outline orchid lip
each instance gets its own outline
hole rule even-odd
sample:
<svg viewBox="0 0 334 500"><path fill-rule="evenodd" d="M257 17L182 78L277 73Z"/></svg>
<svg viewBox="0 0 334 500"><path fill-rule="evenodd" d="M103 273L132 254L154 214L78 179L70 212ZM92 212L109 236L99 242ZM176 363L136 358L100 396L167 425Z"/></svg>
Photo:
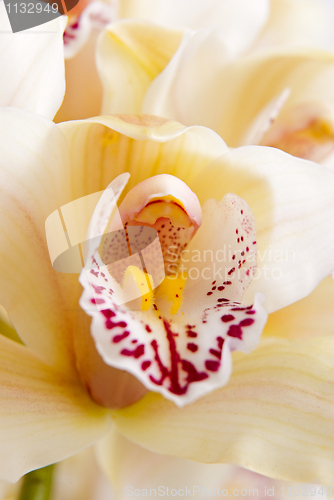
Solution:
<svg viewBox="0 0 334 500"><path fill-rule="evenodd" d="M247 204L235 195L226 195L220 204L210 199L204 206L202 227L192 225L183 207L192 210L192 219L202 220L202 210L197 198L182 181L170 176L157 176L141 183L129 191L119 207L119 213L107 225L107 233L102 237L100 245L87 261L85 271L81 273L80 281L85 289L79 304L93 319L91 330L97 351L105 364L132 374L149 390L157 391L180 407L227 383L231 372L231 352L236 349L248 352L256 345L267 317L262 306L263 297L258 294L253 305L241 306L243 292L252 279L256 247L254 218ZM170 247L176 248L176 266L182 265L182 250L209 243L220 248L226 238L235 249L231 261L224 263L229 279L207 281L188 279L181 267L176 273L170 269ZM107 405L115 399L103 394L102 384L95 378L89 380L90 387L95 387L95 398ZM145 254L149 242L142 229L156 230L160 253L154 248ZM175 187L172 195L156 189L162 180ZM174 204L178 191L190 193L189 200ZM124 227L123 244L115 234L120 222ZM137 252L128 254L131 231ZM240 260L233 260L237 254L244 255ZM111 262L110 255L119 258ZM237 264L239 275L234 275ZM217 232L217 224L222 225Z"/></svg>

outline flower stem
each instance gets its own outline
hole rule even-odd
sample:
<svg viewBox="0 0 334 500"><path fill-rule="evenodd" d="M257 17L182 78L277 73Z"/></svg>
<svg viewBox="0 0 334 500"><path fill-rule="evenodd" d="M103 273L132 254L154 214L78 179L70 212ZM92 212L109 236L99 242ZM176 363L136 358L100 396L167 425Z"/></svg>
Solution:
<svg viewBox="0 0 334 500"><path fill-rule="evenodd" d="M22 486L18 500L50 500L50 496L52 487L52 483L54 468L54 464L49 466L35 470L25 475L24 477Z"/></svg>

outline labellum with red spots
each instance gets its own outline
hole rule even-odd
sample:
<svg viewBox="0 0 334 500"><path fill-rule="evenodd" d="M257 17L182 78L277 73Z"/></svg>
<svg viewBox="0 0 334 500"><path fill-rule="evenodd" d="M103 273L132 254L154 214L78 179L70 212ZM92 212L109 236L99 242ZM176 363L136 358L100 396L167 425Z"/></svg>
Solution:
<svg viewBox="0 0 334 500"><path fill-rule="evenodd" d="M184 182L170 175L159 175L141 182L127 193L117 212L106 226L106 232L95 239L99 216L106 218L114 212L116 200L121 194L121 188L104 213L100 206L106 206L104 199L116 183L127 182L125 173L108 187L97 206L90 225L90 238L94 238L80 280L84 290L80 304L93 319L91 329L97 350L105 364L133 374L146 388L160 393L180 406L187 404L228 381L231 371L231 350L249 352L256 347L268 315L261 305L262 297L258 294L253 305L242 305L242 295L252 279L256 263L256 227L254 218L247 203L235 195L227 194L221 202L209 200L203 205L203 223L201 206L196 196ZM77 352L85 352L85 363L79 361L81 374L93 397L107 407L124 406L140 398L145 391L127 375L127 388L137 387L137 391L132 390L134 400L129 399L129 391L121 402L116 389L114 398L110 386L117 386L122 377L114 378L115 370L111 372L109 381L105 376L106 368L99 372L88 368L89 350L80 348ZM94 348L91 355L97 357ZM209 263L207 257L208 252L211 257ZM188 255L197 256L189 260Z"/></svg>

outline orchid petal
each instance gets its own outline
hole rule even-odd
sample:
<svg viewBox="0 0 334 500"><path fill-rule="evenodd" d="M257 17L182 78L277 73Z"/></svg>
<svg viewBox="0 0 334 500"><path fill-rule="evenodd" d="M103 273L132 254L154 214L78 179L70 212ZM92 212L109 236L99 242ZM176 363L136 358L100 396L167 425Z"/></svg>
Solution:
<svg viewBox="0 0 334 500"><path fill-rule="evenodd" d="M0 299L22 340L38 355L46 362L74 372L71 333L80 313L76 302L80 292L76 277L57 273L52 267L45 240L45 221L49 214L63 204L70 200L69 160L67 147L64 138L56 126L42 117L15 109L2 109L0 115L0 148L1 152L0 175L1 240L0 265L1 282Z"/></svg>
<svg viewBox="0 0 334 500"><path fill-rule="evenodd" d="M0 496L1 500L15 500L17 497L19 493L20 489L20 484L19 482L14 484L7 482L0 481Z"/></svg>
<svg viewBox="0 0 334 500"><path fill-rule="evenodd" d="M245 136L260 113L282 94L285 89L291 89L291 93L282 110L293 104L304 102L310 99L317 102L326 101L330 104L334 103L333 87L330 83L334 74L333 54L303 48L267 50L241 57L235 61L227 61L226 48L217 32L200 31L185 39L165 69L159 74L148 88L142 106L142 112L156 114L190 125L199 123L212 129L221 135L229 146L236 147L243 143ZM249 92L250 87L252 91L251 99ZM209 51L210 58L205 57Z"/></svg>
<svg viewBox="0 0 334 500"><path fill-rule="evenodd" d="M251 303L255 292L260 291L266 295L265 309L270 312L286 306L308 295L326 275L334 269L334 204L333 200L334 184L334 177L333 173L317 164L294 157L275 149L256 146L246 146L228 152L208 167L205 174L199 176L195 183L189 183L190 188L198 194L201 204L210 197L220 200L224 192L235 193L247 202L253 213L257 228L257 271L243 298L246 302ZM216 180L210 185L204 182L209 178Z"/></svg>
<svg viewBox="0 0 334 500"><path fill-rule="evenodd" d="M1 107L10 106L16 107L37 113L52 119L60 106L65 92L65 82L62 37L66 22L65 15L47 23L19 33L12 33L5 7L4 2L0 2L0 69L1 73L0 86L0 103Z"/></svg>
<svg viewBox="0 0 334 500"><path fill-rule="evenodd" d="M111 25L106 29L99 40L97 54L97 65L104 90L104 98L102 108L102 114L115 113L139 113L146 90L152 81L162 70L167 64L179 45L182 37L182 32L168 29L145 23L138 23L131 21L122 21ZM151 50L154 45L154 51Z"/></svg>
<svg viewBox="0 0 334 500"><path fill-rule="evenodd" d="M226 384L231 372L230 352L235 349L248 352L256 347L266 320L266 313L261 305L262 297L256 297L253 306L241 307L239 303L224 303L225 309L202 310L200 316L196 314L178 317L173 323L167 317L163 318L158 311L156 316L151 312L136 312L118 304L117 298L121 293L118 286L107 274L107 270L99 266L92 275L81 275L80 281L85 290L79 302L84 311L93 318L91 330L98 351L106 364L131 373L147 388L159 392L179 406L188 404L209 391ZM144 294L149 295L149 291L144 290Z"/></svg>
<svg viewBox="0 0 334 500"><path fill-rule="evenodd" d="M278 500L282 500L291 492L299 496L301 491L306 498L312 498L316 500L323 500L332 490L331 486L304 484L275 480L236 466L219 464L205 464L152 452L128 440L113 427L110 433L97 443L97 457L101 467L109 479L117 493L118 500L122 500L138 493L144 496L146 492L152 496L155 490L163 496L173 496L173 489L180 496L227 496L231 495L236 496L261 497L268 497L273 496Z"/></svg>
<svg viewBox="0 0 334 500"><path fill-rule="evenodd" d="M267 476L294 481L312 481L330 485L334 463L333 447L334 443L333 423L334 407L334 373L332 355L334 345L332 338L317 338L305 342L265 339L254 352L246 356L235 353L234 368L229 384L183 409L177 408L159 395L150 393L138 403L115 413L115 423L119 431L127 438L155 452L208 463L224 463L237 464Z"/></svg>
<svg viewBox="0 0 334 500"><path fill-rule="evenodd" d="M117 299L121 293L120 289L107 273L107 269L99 266L92 275L81 274L80 282L85 290L79 302L85 312L93 318L91 330L97 350L106 364L131 373L148 389L159 392L179 406L187 405L210 391L227 383L231 372L230 352L235 349L248 352L256 347L266 320L266 314L261 304L262 297L256 296L253 306L242 307L239 303L224 303L225 309L202 310L200 314L181 316L172 321L157 310L156 316L152 311L133 311L118 303ZM149 295L150 291L146 289L141 293ZM142 273L142 284L145 285L144 273Z"/></svg>
<svg viewBox="0 0 334 500"><path fill-rule="evenodd" d="M333 106L320 102L316 103L311 101L292 104L278 116L272 125L261 138L258 143L267 146L275 147L295 156L316 162L331 168L332 160L334 152L334 115Z"/></svg>
<svg viewBox="0 0 334 500"><path fill-rule="evenodd" d="M332 48L333 38L332 30L333 14L331 7L327 1L321 0L271 0L270 16L264 29L259 38L255 44L255 48L271 45L281 45L285 44L290 46L295 45L307 45L327 49Z"/></svg>
<svg viewBox="0 0 334 500"><path fill-rule="evenodd" d="M210 465L154 453L128 440L118 432L114 427L110 433L97 444L97 455L100 464L116 491L118 500L128 497L130 491L148 489L154 488L158 491L159 486L164 488L167 494L166 488L179 490L188 486L188 491L192 492L195 485L195 492L202 488L216 489L229 479L236 468L228 465L214 464Z"/></svg>
<svg viewBox="0 0 334 500"><path fill-rule="evenodd" d="M174 116L183 123L199 123L204 124L216 113L216 109L212 109L213 101L208 102L213 91L215 100L219 99L218 86L216 87L215 82L221 69L229 60L228 50L222 39L218 30L202 30L195 32L185 32L182 42L166 67L152 82L148 87L142 102L141 112L160 115L169 118ZM210 87L210 95L205 91ZM187 87L186 95L182 95ZM210 52L210 59L206 56ZM219 89L222 87L219 82ZM217 108L217 101L214 107Z"/></svg>
<svg viewBox="0 0 334 500"><path fill-rule="evenodd" d="M25 473L63 459L98 440L107 430L110 423L109 414L91 401L81 384L66 379L41 362L27 348L0 336L0 353L1 361L0 365L1 423L1 445L0 458L1 480L16 481Z"/></svg>
<svg viewBox="0 0 334 500"><path fill-rule="evenodd" d="M102 500L111 499L113 496L112 486L108 481L98 464L96 459L96 455L94 445L64 460L57 464L55 473L53 479L52 492L53 500Z"/></svg>
<svg viewBox="0 0 334 500"><path fill-rule="evenodd" d="M265 108L260 111L251 124L242 140L240 145L254 145L261 144L261 141L266 132L271 129L272 125L277 119L284 105L290 94L290 89L286 87L280 95L276 97L265 106Z"/></svg>
<svg viewBox="0 0 334 500"><path fill-rule="evenodd" d="M309 338L321 336L334 336L334 312L333 308L334 298L334 281L330 275L322 281L312 293L305 298L269 315L267 323L263 332L263 336L267 337L272 336L303 340Z"/></svg>
<svg viewBox="0 0 334 500"><path fill-rule="evenodd" d="M76 199L105 189L114 178L125 172L129 172L131 177L126 190L129 190L142 181L157 174L169 174L179 178L188 184L190 180L195 178L213 160L228 150L223 140L214 132L203 127L195 127L187 128L180 124L157 117L144 115L120 115L116 116L102 116L81 121L62 123L58 126L65 136L70 150L72 169L72 197Z"/></svg>
<svg viewBox="0 0 334 500"><path fill-rule="evenodd" d="M246 289L251 282L256 268L256 221L247 203L235 195L227 194L220 203L215 200L207 200L203 207L203 224L189 244L181 257L182 270L188 273L188 278L184 293L184 305L182 310L201 307L202 309L219 307L225 301L241 301Z"/></svg>

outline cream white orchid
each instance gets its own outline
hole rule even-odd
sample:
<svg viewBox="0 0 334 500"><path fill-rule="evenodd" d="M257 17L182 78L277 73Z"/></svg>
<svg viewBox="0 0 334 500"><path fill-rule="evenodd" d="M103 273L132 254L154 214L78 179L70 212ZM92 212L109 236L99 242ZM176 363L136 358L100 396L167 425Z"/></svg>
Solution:
<svg viewBox="0 0 334 500"><path fill-rule="evenodd" d="M333 366L331 358L332 338L317 338L302 342L267 338L255 350L267 313L274 311L306 296L333 268L333 174L327 170L274 149L252 146L230 150L216 133L202 127L186 127L160 118L145 116L107 116L56 125L41 117L24 111L1 109L1 208L0 299L25 346L0 336L1 449L0 454L1 479L15 481L25 472L61 460L105 436L112 422L123 435L153 451L207 463L235 463L270 476L302 481L330 482L333 465ZM173 234L179 226L183 237L170 241L199 256L205 250L220 250L225 243L232 252L221 264L232 279L192 279L192 270L203 271L203 261L192 261L184 284L179 276L180 298L169 275L156 288L153 275L132 261L122 280L109 270L108 252L117 249L109 232L118 230L113 217L108 221L118 196L120 216L132 227L147 226L163 231L163 218ZM84 294L78 306L82 291L76 274L59 273L52 268L45 233L45 220L60 208L71 241L73 236L65 208L74 201L106 189L97 208L78 215L81 229L91 221L88 237L103 238L88 256L96 259L89 285L86 270L81 272ZM125 305L121 295L140 288L144 276L148 287L142 298ZM240 258L257 241L257 274L253 275L254 261ZM130 402L117 394L121 383L136 404L121 408ZM233 352L233 369L229 383L231 351L240 350L250 354ZM238 279L231 275L233 267L242 269ZM161 244L164 264L168 245ZM277 262L269 255L269 249L281 258ZM119 411L105 408L119 404ZM110 198L110 182L115 198Z"/></svg>
<svg viewBox="0 0 334 500"><path fill-rule="evenodd" d="M333 434L331 339L312 337L332 335L328 303L333 292L329 279L308 298L284 308L309 293L332 268L332 242L329 233L333 218L331 196L332 176L314 166L262 148L244 148L230 152L218 137L202 128L187 128L157 119L102 118L56 126L35 116L13 110L2 111L1 167L2 208L5 218L2 226L1 299L26 346L22 346L0 337L2 355L0 391L3 402L0 469L4 479L14 480L29 470L62 459L105 436L112 418L123 434L117 438L124 444L126 436L156 451L200 461L236 463L271 476L303 481L331 481ZM82 272L81 281L85 289L81 303L84 310L93 317L91 338L88 317L78 307L81 290L74 276L60 275L51 269L44 234L44 221L56 209L79 198L105 189L117 177L125 184L124 171L132 173L119 209L123 220L130 227L148 225L161 232L164 216L170 229L182 227L188 257L213 252L218 262L183 261L178 253L177 271L185 264L185 276L172 280L174 273L152 290L157 267L153 266L151 279L137 260L123 279L116 280L110 265L104 277L101 268L106 262L102 251L93 256L103 260L91 270L98 274ZM187 41L180 29L168 30L125 22L112 28L123 44L110 63L110 45L106 33L101 42L99 56L105 76L115 66L122 76L134 75L137 87L117 87L119 107L139 106L153 79L164 71L173 55ZM12 82L21 82L13 94L4 94L3 105L12 105L53 118L62 96L61 43L61 20L43 48L37 40L29 48L34 71L29 72L2 51L4 64L12 63ZM233 269L233 256L249 251L246 240L258 244L256 275L254 258L237 260L244 273L240 284L229 278L218 284L205 278L220 262L222 246L236 247L230 262L223 261L224 273ZM111 475L119 445L110 450L110 437L100 441L102 465ZM280 95L250 126L251 133L269 121L286 97ZM143 298L125 307L120 297L137 289L141 278L145 278L148 289ZM217 478L219 467L185 463L188 470ZM260 296L250 308L258 291L265 293L265 310L272 312L259 348L249 353L257 344L266 318ZM154 390L136 404L119 411L104 410L101 406L123 406L141 397L147 389ZM57 81L50 79L51 55L55 57ZM152 39L160 39L164 39L152 60ZM131 45L141 56L139 61L125 53ZM50 89L43 100L30 89ZM141 381L142 385L113 367L127 370ZM96 235L98 209L88 237ZM230 355L236 348L247 352L247 357L233 352L233 374ZM110 85L104 104L109 105L114 88ZM177 370L173 370L173 347L177 347ZM112 298L105 293L106 278L114 293ZM165 263L171 254L167 244L163 255ZM204 279L192 279L193 270L201 276L204 269ZM162 212L155 212L152 201L158 202ZM46 63L34 56L43 51ZM302 311L305 325L295 319ZM91 211L84 219L83 227L88 226ZM109 229L120 230L113 220ZM179 298L174 285L182 287ZM173 344L172 335L182 337ZM116 246L104 236L111 249ZM331 57L324 57L331 69ZM195 320L187 324L183 316ZM217 235L216 227L225 228Z"/></svg>

